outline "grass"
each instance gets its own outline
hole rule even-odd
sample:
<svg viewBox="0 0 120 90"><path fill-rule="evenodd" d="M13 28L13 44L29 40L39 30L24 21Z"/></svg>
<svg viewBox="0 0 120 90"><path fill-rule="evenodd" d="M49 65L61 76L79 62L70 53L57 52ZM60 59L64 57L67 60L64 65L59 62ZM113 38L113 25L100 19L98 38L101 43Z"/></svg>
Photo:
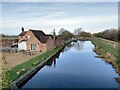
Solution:
<svg viewBox="0 0 120 90"><path fill-rule="evenodd" d="M91 40L94 45L99 47L99 49L96 49L96 52L99 52L97 53L103 56L104 56L105 61L106 61L112 64L112 65L115 69L115 70L119 75L120 73L120 59L119 61L120 56L118 50L119 52L120 48L116 48L111 46L107 43L102 41L101 39L94 37L92 38L91 39ZM105 58L108 56L104 53L107 52L111 54L112 55L114 55L109 57L110 58Z"/></svg>
<svg viewBox="0 0 120 90"><path fill-rule="evenodd" d="M1 82L0 80L1 86L1 88L7 88L8 86L9 81L10 83L10 77L8 71L7 73L8 69L6 65L6 61L5 56L2 56L1 61L1 68L2 72L0 72L1 78Z"/></svg>
<svg viewBox="0 0 120 90"><path fill-rule="evenodd" d="M111 53L113 55L117 58L118 58L118 48L115 48L106 43L103 43L101 39L93 37L92 39L91 39L94 45L97 45L101 48L107 52Z"/></svg>
<svg viewBox="0 0 120 90"><path fill-rule="evenodd" d="M32 65L34 64L32 63L41 62L45 59L42 58L47 58L62 48L63 47L59 47L55 49L54 50L48 51L36 57L35 57L28 61L13 68L9 71L10 77L12 81L17 79L20 75L19 76L16 72L20 71L21 69L25 69L27 71L34 67L36 65ZM23 74L26 72L22 73Z"/></svg>

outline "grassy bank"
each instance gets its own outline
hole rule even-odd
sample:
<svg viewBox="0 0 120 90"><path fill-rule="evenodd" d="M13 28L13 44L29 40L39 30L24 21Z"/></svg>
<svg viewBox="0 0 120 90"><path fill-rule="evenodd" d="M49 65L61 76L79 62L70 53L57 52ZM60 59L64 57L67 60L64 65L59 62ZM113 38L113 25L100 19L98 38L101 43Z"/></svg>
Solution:
<svg viewBox="0 0 120 90"><path fill-rule="evenodd" d="M112 64L113 66L120 75L120 61L118 59L118 48L113 47L108 44L104 42L100 39L95 37L92 37L91 40L92 42L95 46L94 50L99 56L97 57L104 58L104 60Z"/></svg>
<svg viewBox="0 0 120 90"><path fill-rule="evenodd" d="M56 53L57 52L69 43L73 41L74 40L69 40L65 41L62 45L62 46L57 47L57 48L50 51L48 51L38 56L33 58L28 61L27 61L22 64L15 66L17 67L11 68L11 69L7 71L7 73L9 76L9 83L7 83L7 88L5 87L3 87L3 90L11 90L11 88L10 83L11 83L15 80L19 78L20 76L24 74L28 71L31 70L31 69L39 64L49 57Z"/></svg>
<svg viewBox="0 0 120 90"><path fill-rule="evenodd" d="M108 52L115 56L117 59L118 57L118 48L115 48L111 46L106 43L103 43L101 39L93 37L92 39L91 39L94 45L98 45L99 47Z"/></svg>
<svg viewBox="0 0 120 90"><path fill-rule="evenodd" d="M33 67L37 65L50 56L58 51L63 47L61 46L53 50L49 51L46 52L36 57L35 57L28 61L13 68L8 71L10 76L11 82L15 80L25 73L29 70L33 68Z"/></svg>

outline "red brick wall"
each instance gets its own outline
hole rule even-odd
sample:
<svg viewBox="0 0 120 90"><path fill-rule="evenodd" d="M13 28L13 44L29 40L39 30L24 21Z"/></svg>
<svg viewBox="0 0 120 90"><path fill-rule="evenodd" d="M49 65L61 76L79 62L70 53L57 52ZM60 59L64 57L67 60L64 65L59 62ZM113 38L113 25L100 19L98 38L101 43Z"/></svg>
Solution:
<svg viewBox="0 0 120 90"><path fill-rule="evenodd" d="M47 43L47 50L51 50L54 49L54 40L50 37L47 42L46 45Z"/></svg>
<svg viewBox="0 0 120 90"><path fill-rule="evenodd" d="M42 44L42 52L46 52L47 50L47 45L46 44Z"/></svg>
<svg viewBox="0 0 120 90"><path fill-rule="evenodd" d="M59 46L62 44L61 38L59 37L57 37L56 41L56 45Z"/></svg>
<svg viewBox="0 0 120 90"><path fill-rule="evenodd" d="M31 37L27 40L27 50L31 50L31 44L36 44L36 50L34 51L42 51L43 52L54 49L54 41L51 36L50 38L49 38L47 42L48 43L41 43L34 35L31 31L29 31L21 38L19 35L19 42L22 40L27 39L28 35L29 36Z"/></svg>
<svg viewBox="0 0 120 90"><path fill-rule="evenodd" d="M25 36L30 37L27 42L27 50L31 50L31 44L36 44L36 50L32 50L35 51L43 51L41 50L42 48L42 44L41 43L34 35L31 31L28 31L25 35Z"/></svg>

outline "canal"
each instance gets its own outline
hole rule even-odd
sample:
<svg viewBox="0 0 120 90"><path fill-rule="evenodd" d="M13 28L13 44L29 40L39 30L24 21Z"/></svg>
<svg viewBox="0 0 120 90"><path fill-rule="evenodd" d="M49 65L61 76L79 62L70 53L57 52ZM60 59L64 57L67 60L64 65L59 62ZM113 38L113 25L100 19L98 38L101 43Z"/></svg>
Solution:
<svg viewBox="0 0 120 90"><path fill-rule="evenodd" d="M117 82L116 82L114 78L118 77L118 75L115 71L110 64L106 63L103 59L99 58L96 58L97 54L91 50L95 47L94 46L90 41L79 41L75 42L72 42L65 47L63 51L59 54L58 53L57 57L51 60L31 79L20 89L27 88L118 88L119 86Z"/></svg>

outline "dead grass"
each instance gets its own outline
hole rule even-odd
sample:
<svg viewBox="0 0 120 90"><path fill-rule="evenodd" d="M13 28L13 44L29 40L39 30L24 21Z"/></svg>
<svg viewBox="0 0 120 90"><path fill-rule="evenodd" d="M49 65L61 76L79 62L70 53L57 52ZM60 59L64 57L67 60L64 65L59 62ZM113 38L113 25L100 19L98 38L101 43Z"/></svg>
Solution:
<svg viewBox="0 0 120 90"><path fill-rule="evenodd" d="M27 61L41 54L42 53L39 52L35 53L35 55L31 55L31 56L20 53L4 53L4 55L6 59L6 63L8 67L8 68L12 68Z"/></svg>

